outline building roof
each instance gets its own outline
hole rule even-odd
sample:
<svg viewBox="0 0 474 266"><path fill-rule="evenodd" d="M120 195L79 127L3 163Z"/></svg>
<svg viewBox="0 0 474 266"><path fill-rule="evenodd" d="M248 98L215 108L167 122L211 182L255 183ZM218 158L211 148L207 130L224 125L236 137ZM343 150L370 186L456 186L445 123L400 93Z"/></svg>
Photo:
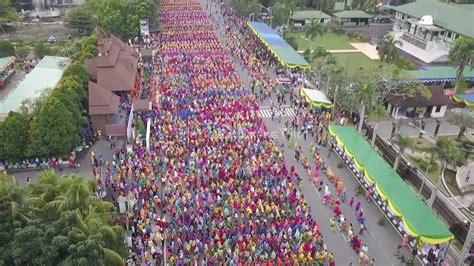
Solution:
<svg viewBox="0 0 474 266"><path fill-rule="evenodd" d="M151 110L151 101L150 101L147 99L137 99L133 101L133 109L138 112L147 111Z"/></svg>
<svg viewBox="0 0 474 266"><path fill-rule="evenodd" d="M43 91L48 88L54 88L60 80L65 69L70 62L69 58L63 57L45 56L35 67L30 73L28 73L18 86L5 97L4 101L0 101L0 114L6 114L11 111L16 111L21 105L22 101L40 96Z"/></svg>
<svg viewBox="0 0 474 266"><path fill-rule="evenodd" d="M0 72L2 72L11 64L15 62L15 57L13 56L9 56L11 57L4 57L0 58Z"/></svg>
<svg viewBox="0 0 474 266"><path fill-rule="evenodd" d="M125 136L126 134L126 125L123 123L119 124L113 124L105 125L105 134L110 137L111 135L112 137Z"/></svg>
<svg viewBox="0 0 474 266"><path fill-rule="evenodd" d="M432 209L427 206L393 168L354 127L348 126L341 126L329 125L329 133L334 136L337 142L348 156L353 160L356 167L361 170L366 180L375 186L375 192L380 195L382 199L386 201L391 212L401 219L404 229L411 235L415 237L419 237L423 243L437 244L447 242L454 238L453 234L449 231L447 227L434 213Z"/></svg>
<svg viewBox="0 0 474 266"><path fill-rule="evenodd" d="M265 23L259 22L247 22L250 28L270 51L275 55L281 64L287 67L293 68L298 67L306 69L309 69L310 67L309 63L300 55L279 35L274 31L273 31L271 27Z"/></svg>
<svg viewBox="0 0 474 266"><path fill-rule="evenodd" d="M410 76L422 82L426 82L427 83L432 82L451 81L456 79L456 68L452 66L434 66L432 67L425 67L419 70L406 71ZM468 80L474 80L474 70L470 66L466 66L463 73L464 77Z"/></svg>
<svg viewBox="0 0 474 266"><path fill-rule="evenodd" d="M333 14L335 17L340 18L372 18L373 16L361 10L347 10L339 12Z"/></svg>
<svg viewBox="0 0 474 266"><path fill-rule="evenodd" d="M89 91L89 115L115 114L116 113L120 104L120 97L97 84L91 81L90 80L88 85Z"/></svg>
<svg viewBox="0 0 474 266"><path fill-rule="evenodd" d="M421 97L413 97L405 98L401 96L397 96L389 95L387 97L389 103L394 106L399 107L420 107L435 106L450 105L455 104L453 100L444 94L444 88L443 83L439 85L430 85L429 88L432 94L432 98L428 99Z"/></svg>
<svg viewBox="0 0 474 266"><path fill-rule="evenodd" d="M318 19L323 18L328 19L331 17L330 16L323 12L319 10L304 10L302 11L294 11L291 17L291 19L295 20L312 19Z"/></svg>
<svg viewBox="0 0 474 266"><path fill-rule="evenodd" d="M131 47L113 35L108 38L104 38L100 33L98 39L98 46L99 54L96 58L85 60L85 64L92 80L95 80L102 87L110 91L130 91L134 88L136 73L137 75L138 58L131 55Z"/></svg>
<svg viewBox="0 0 474 266"><path fill-rule="evenodd" d="M474 16L474 8L468 7L464 5L459 5L447 4L442 2L429 0L418 0L418 1L399 6L394 9L398 12L420 19L426 15L431 15L434 20L434 24L438 26L468 37L474 38Z"/></svg>

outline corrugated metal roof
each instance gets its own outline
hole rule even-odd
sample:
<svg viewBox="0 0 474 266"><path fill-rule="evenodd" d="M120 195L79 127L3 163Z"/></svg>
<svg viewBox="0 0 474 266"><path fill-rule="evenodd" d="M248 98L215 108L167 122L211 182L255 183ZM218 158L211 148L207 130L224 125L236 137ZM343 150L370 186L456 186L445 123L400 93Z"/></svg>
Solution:
<svg viewBox="0 0 474 266"><path fill-rule="evenodd" d="M335 16L339 18L372 18L373 16L361 10L347 10L339 12L332 14Z"/></svg>
<svg viewBox="0 0 474 266"><path fill-rule="evenodd" d="M8 65L9 65L15 61L15 57L13 56L9 56L11 57L4 57L0 58L0 72L4 71Z"/></svg>
<svg viewBox="0 0 474 266"><path fill-rule="evenodd" d="M330 17L330 16L323 12L318 10L304 10L302 11L294 11L291 17L291 19L297 20L300 19L308 19L325 18L329 19Z"/></svg>
<svg viewBox="0 0 474 266"><path fill-rule="evenodd" d="M448 81L456 79L456 68L452 66L435 66L433 67L425 67L419 70L406 71L410 74L409 75L418 80L431 80ZM474 79L474 70L470 66L466 66L464 70L464 77L469 80Z"/></svg>
<svg viewBox="0 0 474 266"><path fill-rule="evenodd" d="M7 113L11 111L16 111L21 106L21 102L28 99L33 99L41 95L44 90L48 88L54 88L60 80L65 69L70 62L69 58L63 57L45 56L36 66L31 72L26 75L23 81L12 91L7 95L3 102L0 102L0 113Z"/></svg>
<svg viewBox="0 0 474 266"><path fill-rule="evenodd" d="M456 5L443 3L443 2L427 0L418 0L418 1L399 6L394 8L397 12L403 13L416 18L421 19L422 16L429 15L433 17L435 25L441 27L468 37L474 38L474 8L468 7L464 5Z"/></svg>

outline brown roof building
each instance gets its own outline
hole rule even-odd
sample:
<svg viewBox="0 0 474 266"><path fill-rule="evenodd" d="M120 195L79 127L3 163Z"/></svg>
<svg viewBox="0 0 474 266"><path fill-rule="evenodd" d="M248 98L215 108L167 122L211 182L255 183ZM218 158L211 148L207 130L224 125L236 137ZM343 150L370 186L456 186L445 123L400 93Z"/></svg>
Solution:
<svg viewBox="0 0 474 266"><path fill-rule="evenodd" d="M113 35L110 35L110 38L105 38L99 33L98 40L99 55L95 58L85 60L85 64L92 80L94 81L102 87L112 92L127 91L133 90L136 76L137 73L138 59L131 54L131 47Z"/></svg>
<svg viewBox="0 0 474 266"><path fill-rule="evenodd" d="M132 91L134 88L138 64L138 58L133 56L131 47L116 37L112 35L108 38L104 38L100 33L98 36L98 44L99 54L96 58L85 60L85 65L89 73L91 80L88 85L89 95L89 113L94 129L102 132L106 132L106 125L114 125L119 108L121 98L114 93L127 92Z"/></svg>

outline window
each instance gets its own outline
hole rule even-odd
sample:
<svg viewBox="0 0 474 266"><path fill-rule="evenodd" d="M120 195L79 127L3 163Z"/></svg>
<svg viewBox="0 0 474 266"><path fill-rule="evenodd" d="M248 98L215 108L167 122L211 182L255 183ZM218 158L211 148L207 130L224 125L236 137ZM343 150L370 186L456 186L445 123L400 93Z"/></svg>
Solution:
<svg viewBox="0 0 474 266"><path fill-rule="evenodd" d="M441 111L441 107L443 106L436 106L435 111L436 113L437 111L437 113Z"/></svg>
<svg viewBox="0 0 474 266"><path fill-rule="evenodd" d="M447 38L451 38L452 34L452 32L450 31L448 31Z"/></svg>

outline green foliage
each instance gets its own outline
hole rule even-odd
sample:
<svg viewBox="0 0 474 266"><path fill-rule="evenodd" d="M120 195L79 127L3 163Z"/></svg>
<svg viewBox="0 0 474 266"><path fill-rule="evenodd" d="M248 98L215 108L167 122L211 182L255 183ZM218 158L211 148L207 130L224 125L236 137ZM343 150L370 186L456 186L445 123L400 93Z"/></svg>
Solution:
<svg viewBox="0 0 474 266"><path fill-rule="evenodd" d="M448 120L455 125L459 126L460 130L457 137L457 141L460 141L467 128L474 128L474 110L464 109L459 112L453 114L453 116Z"/></svg>
<svg viewBox="0 0 474 266"><path fill-rule="evenodd" d="M18 15L14 8L13 8L12 4L10 0L0 0L0 30L3 31L4 29L4 25L9 22L16 21L14 20L18 19ZM1 52L3 50L1 49L0 49Z"/></svg>
<svg viewBox="0 0 474 266"><path fill-rule="evenodd" d="M312 54L310 50L311 49L306 49L303 53L303 57L306 61L310 61L311 57L311 53Z"/></svg>
<svg viewBox="0 0 474 266"><path fill-rule="evenodd" d="M20 47L17 47L16 51L17 55L21 58L19 59L25 59L28 55L30 51L29 47L25 46L19 46Z"/></svg>
<svg viewBox="0 0 474 266"><path fill-rule="evenodd" d="M463 154L455 144L452 140L445 138L439 138L435 146L434 151L436 157L440 160L447 163L448 164L458 165L464 162L464 159Z"/></svg>
<svg viewBox="0 0 474 266"><path fill-rule="evenodd" d="M231 4L240 15L246 18L251 14L257 15L259 11L258 1L254 0L231 0Z"/></svg>
<svg viewBox="0 0 474 266"><path fill-rule="evenodd" d="M13 56L15 55L15 50L14 46L11 42L4 40L0 40L0 57L4 57Z"/></svg>
<svg viewBox="0 0 474 266"><path fill-rule="evenodd" d="M37 43L34 45L34 49L36 53L36 54L39 58L43 58L46 55L52 55L52 52L51 47L44 43L40 42L41 43Z"/></svg>
<svg viewBox="0 0 474 266"><path fill-rule="evenodd" d="M332 30L332 32L338 35L346 34L346 30L343 28L339 26L335 27Z"/></svg>
<svg viewBox="0 0 474 266"><path fill-rule="evenodd" d="M81 33L88 35L91 33L96 26L96 19L93 13L87 7L83 6L79 6L72 9L68 11L68 12L65 19L69 24L72 28L76 28Z"/></svg>
<svg viewBox="0 0 474 266"><path fill-rule="evenodd" d="M74 116L71 113L56 97L49 97L47 101L41 107L37 115L33 119L30 128L30 154L42 156L57 155L65 155L72 151L80 141Z"/></svg>
<svg viewBox="0 0 474 266"><path fill-rule="evenodd" d="M394 61L394 63L398 68L406 70L416 70L416 65L409 60L402 56L397 56Z"/></svg>
<svg viewBox="0 0 474 266"><path fill-rule="evenodd" d="M407 149L405 148L409 148L413 149L414 145L414 142L412 138L405 136L398 135L397 142L398 145L401 152L402 154Z"/></svg>
<svg viewBox="0 0 474 266"><path fill-rule="evenodd" d="M311 40L313 40L318 36L322 36L325 32L326 30L323 24L320 23L314 19L312 19L311 23L307 27L305 31L305 35Z"/></svg>
<svg viewBox="0 0 474 266"><path fill-rule="evenodd" d="M298 44L295 38L295 37L287 35L288 34L284 34L283 37L283 38L289 45L293 47L293 49L297 51L298 49Z"/></svg>
<svg viewBox="0 0 474 266"><path fill-rule="evenodd" d="M387 222L387 219L383 213L379 218L379 221L378 219L377 224L381 226L385 226Z"/></svg>
<svg viewBox="0 0 474 266"><path fill-rule="evenodd" d="M470 62L474 61L474 38L464 37L464 36L455 40L454 44L451 48L449 54L450 64L457 67L456 81L459 81L455 85L455 94L460 87L463 73L466 65Z"/></svg>
<svg viewBox="0 0 474 266"><path fill-rule="evenodd" d="M5 158L9 160L15 160L22 159L26 153L26 149L28 145L28 137L29 121L27 117L19 113L10 112L8 116L5 121L0 124L0 157Z"/></svg>
<svg viewBox="0 0 474 266"><path fill-rule="evenodd" d="M369 109L368 112L368 118L372 120L379 120L384 118L388 118L388 113L386 109L383 105L378 104Z"/></svg>
<svg viewBox="0 0 474 266"><path fill-rule="evenodd" d="M453 80L451 83L451 87L453 88L458 87L457 91L455 92L459 94L464 92L467 88L468 87L468 83L464 76L465 75L461 75L459 79L459 86L457 86L458 80Z"/></svg>
<svg viewBox="0 0 474 266"><path fill-rule="evenodd" d="M139 35L139 19L149 19L153 22L156 17L156 13L159 5L159 0L88 0L84 7L94 14L97 18L97 22L101 30L105 31L105 33L111 33L125 39L133 38Z"/></svg>
<svg viewBox="0 0 474 266"><path fill-rule="evenodd" d="M10 176L0 175L0 189L2 193L0 197L0 250L0 265L124 265L125 248L121 235L124 230L123 226L107 224L112 222L111 209L113 205L96 198L94 192L94 182L80 177L72 176L59 177L51 170L40 175L38 183L30 185L26 188L19 188ZM25 213L29 215L27 220L21 218L20 213ZM99 208L105 205L109 208Z"/></svg>
<svg viewBox="0 0 474 266"><path fill-rule="evenodd" d="M394 36L390 34L389 34L384 37L383 41L379 44L379 48L378 53L379 51L380 60L383 62L390 63L394 61L398 56L396 45L402 45L402 44L399 40L395 40Z"/></svg>

